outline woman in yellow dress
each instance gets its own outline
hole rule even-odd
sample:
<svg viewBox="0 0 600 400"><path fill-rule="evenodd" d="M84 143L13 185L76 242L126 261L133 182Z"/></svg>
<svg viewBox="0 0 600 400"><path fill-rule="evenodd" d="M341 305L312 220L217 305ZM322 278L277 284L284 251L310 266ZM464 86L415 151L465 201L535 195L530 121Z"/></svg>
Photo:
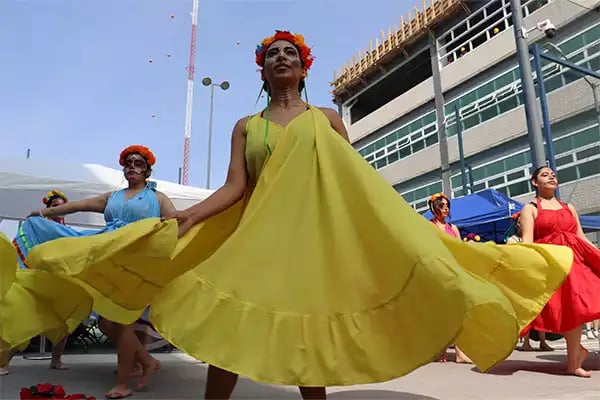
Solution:
<svg viewBox="0 0 600 400"><path fill-rule="evenodd" d="M258 114L240 119L233 129L230 166L225 184L207 199L160 224L140 221L113 233L78 239L63 239L33 248L26 262L57 274L64 274L116 305L105 316L117 321L131 321L126 312L150 303L150 319L161 335L187 353L210 364L206 398L229 398L239 373L261 382L301 386L303 398L326 398L325 386L380 382L399 377L434 360L450 343L458 344L481 370L487 370L512 354L520 331L534 318L566 276L572 262L572 252L564 247L531 245L500 246L464 242L442 232L412 210L383 178L351 147L342 121L334 110L315 107L302 101L300 94L314 58L301 35L281 31L263 41L255 53L269 101L267 107ZM181 238L175 242L178 228Z"/></svg>

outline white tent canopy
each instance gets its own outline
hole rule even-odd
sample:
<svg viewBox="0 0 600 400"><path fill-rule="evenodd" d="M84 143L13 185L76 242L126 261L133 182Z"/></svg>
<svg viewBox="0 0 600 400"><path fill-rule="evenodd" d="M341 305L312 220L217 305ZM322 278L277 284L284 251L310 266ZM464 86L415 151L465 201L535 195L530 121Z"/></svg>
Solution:
<svg viewBox="0 0 600 400"><path fill-rule="evenodd" d="M75 164L52 160L0 158L0 219L21 220L28 216L31 211L39 209L43 207L41 200L49 191L55 189L64 192L71 201L79 200L123 188L126 184L122 171L95 164ZM205 199L211 194L211 190L181 185L171 182L151 179L157 183L157 190L161 191L172 200L178 210L184 209ZM70 225L91 226L104 226L104 220L102 215L93 213L79 213L67 216L66 223Z"/></svg>

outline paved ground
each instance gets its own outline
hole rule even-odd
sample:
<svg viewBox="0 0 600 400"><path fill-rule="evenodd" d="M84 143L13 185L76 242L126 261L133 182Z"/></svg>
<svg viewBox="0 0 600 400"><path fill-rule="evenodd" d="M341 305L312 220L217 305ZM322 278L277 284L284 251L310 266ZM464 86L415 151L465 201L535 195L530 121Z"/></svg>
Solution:
<svg viewBox="0 0 600 400"><path fill-rule="evenodd" d="M572 399L583 400L600 399L600 356L593 352L584 367L597 371L591 379L585 379L567 376L562 373L566 356L563 343L553 342L557 350L551 353L531 353L515 352L512 357L487 374L482 374L467 365L433 363L420 369L405 377L381 384L367 385L329 389L330 399L405 400L504 400L508 399L521 400L531 399L560 400ZM114 377L115 355L66 355L65 360L72 368L68 371L49 371L47 361L32 361L17 357L11 364L11 374L0 378L0 400L16 400L21 387L44 382L63 385L69 393L83 392L101 399L105 391L111 387ZM146 391L134 393L134 399L201 399L204 388L206 366L181 353L155 355L161 360L163 367ZM265 385L241 379L232 399L301 399L296 388ZM584 344L591 350L598 350L598 341L588 341Z"/></svg>

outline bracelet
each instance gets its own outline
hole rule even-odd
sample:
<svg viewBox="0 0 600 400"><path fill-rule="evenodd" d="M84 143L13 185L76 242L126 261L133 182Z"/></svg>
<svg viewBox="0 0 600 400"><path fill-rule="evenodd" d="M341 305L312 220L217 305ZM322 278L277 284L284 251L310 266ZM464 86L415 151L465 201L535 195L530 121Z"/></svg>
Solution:
<svg viewBox="0 0 600 400"><path fill-rule="evenodd" d="M45 217L44 212L43 214L43 209L40 209L39 214L41 217Z"/></svg>

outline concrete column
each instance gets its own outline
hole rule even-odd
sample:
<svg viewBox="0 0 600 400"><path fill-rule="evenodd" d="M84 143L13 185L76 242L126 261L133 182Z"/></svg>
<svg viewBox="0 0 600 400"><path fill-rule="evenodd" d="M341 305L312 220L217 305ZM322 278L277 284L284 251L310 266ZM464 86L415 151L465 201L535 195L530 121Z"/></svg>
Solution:
<svg viewBox="0 0 600 400"><path fill-rule="evenodd" d="M438 60L438 44L435 37L432 33L430 36L430 53L434 94L437 122L439 149L442 184L444 194L450 199L452 195L451 178L451 173L449 161L448 145L445 127L445 123L444 106L445 102L442 87L440 71L440 64Z"/></svg>

